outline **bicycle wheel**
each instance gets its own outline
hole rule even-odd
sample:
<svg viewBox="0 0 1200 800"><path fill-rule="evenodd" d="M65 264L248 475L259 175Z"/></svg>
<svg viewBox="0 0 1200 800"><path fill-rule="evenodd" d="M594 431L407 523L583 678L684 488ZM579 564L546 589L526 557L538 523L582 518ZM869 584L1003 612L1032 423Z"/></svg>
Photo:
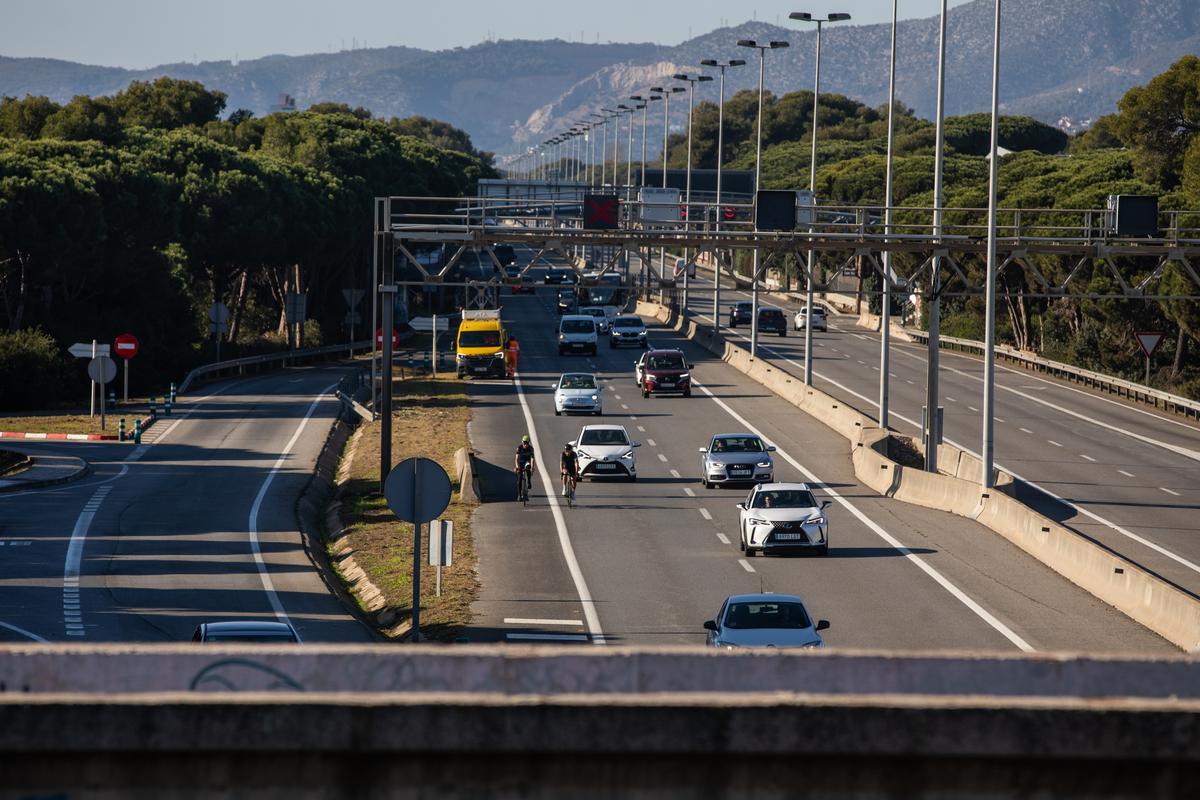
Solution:
<svg viewBox="0 0 1200 800"><path fill-rule="evenodd" d="M528 472L523 472L521 484L522 484L522 498L523 504L527 506L529 501L529 493L530 489Z"/></svg>

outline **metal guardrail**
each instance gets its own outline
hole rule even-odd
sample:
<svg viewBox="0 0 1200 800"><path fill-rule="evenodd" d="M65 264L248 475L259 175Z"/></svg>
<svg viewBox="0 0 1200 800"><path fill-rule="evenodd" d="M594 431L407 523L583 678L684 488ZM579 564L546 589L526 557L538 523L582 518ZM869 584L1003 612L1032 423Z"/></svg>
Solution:
<svg viewBox="0 0 1200 800"><path fill-rule="evenodd" d="M362 341L308 349L287 351L256 356L251 356L203 365L192 370L187 374L177 390L177 394L185 394L196 380L203 377L219 376L230 371L236 370L238 374L244 374L247 367L259 367L263 365L279 362L281 367L340 353L348 353L352 356L356 350L365 350L371 347L371 341Z"/></svg>
<svg viewBox="0 0 1200 800"><path fill-rule="evenodd" d="M1200 419L1200 402L1125 380L1039 357L1004 345L996 345L995 350L997 357L1019 364L1025 368L1045 373L1144 404L1193 419ZM978 341L942 336L940 340L942 348L984 354L984 344ZM906 328L907 333L916 341L927 345L928 333Z"/></svg>

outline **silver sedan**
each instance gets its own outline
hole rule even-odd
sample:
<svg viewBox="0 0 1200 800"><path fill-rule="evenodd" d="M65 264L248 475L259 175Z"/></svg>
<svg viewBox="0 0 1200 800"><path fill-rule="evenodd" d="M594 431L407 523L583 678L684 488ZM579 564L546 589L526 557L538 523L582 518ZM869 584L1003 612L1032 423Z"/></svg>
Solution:
<svg viewBox="0 0 1200 800"><path fill-rule="evenodd" d="M715 434L707 447L698 448L701 455L701 480L706 489L716 485L742 483L767 483L773 481L773 460L770 454L776 447L764 443L757 435L746 433Z"/></svg>
<svg viewBox="0 0 1200 800"><path fill-rule="evenodd" d="M743 648L823 648L825 643L818 632L830 628L827 620L813 621L799 596L765 593L757 594L735 595L728 597L715 618L704 623L704 628L708 631L707 642L708 646L728 649Z"/></svg>

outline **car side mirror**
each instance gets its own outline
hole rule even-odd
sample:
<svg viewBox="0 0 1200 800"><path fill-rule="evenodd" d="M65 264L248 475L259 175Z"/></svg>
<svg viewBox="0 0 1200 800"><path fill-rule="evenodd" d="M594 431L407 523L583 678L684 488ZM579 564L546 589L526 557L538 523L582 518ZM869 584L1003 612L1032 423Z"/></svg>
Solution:
<svg viewBox="0 0 1200 800"><path fill-rule="evenodd" d="M746 507L744 503L739 503L735 506L740 510L746 510Z"/></svg>
<svg viewBox="0 0 1200 800"><path fill-rule="evenodd" d="M816 625L816 631L822 631L831 628L829 620L819 620Z"/></svg>
<svg viewBox="0 0 1200 800"><path fill-rule="evenodd" d="M700 447L699 449L698 447L698 452L702 453L707 453L708 449L704 447Z"/></svg>
<svg viewBox="0 0 1200 800"><path fill-rule="evenodd" d="M633 442L631 446L636 448L642 446L642 442Z"/></svg>
<svg viewBox="0 0 1200 800"><path fill-rule="evenodd" d="M703 623L704 630L714 631L718 630L715 620L708 620Z"/></svg>
<svg viewBox="0 0 1200 800"><path fill-rule="evenodd" d="M776 452L777 448L773 445L769 445L765 448L767 452Z"/></svg>
<svg viewBox="0 0 1200 800"><path fill-rule="evenodd" d="M833 501L827 500L821 502L820 508L823 510L831 506Z"/></svg>

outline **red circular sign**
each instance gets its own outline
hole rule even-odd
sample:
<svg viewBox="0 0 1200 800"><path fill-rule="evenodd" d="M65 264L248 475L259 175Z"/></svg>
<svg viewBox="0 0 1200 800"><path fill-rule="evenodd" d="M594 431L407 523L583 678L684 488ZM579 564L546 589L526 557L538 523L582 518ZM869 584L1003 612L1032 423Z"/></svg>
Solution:
<svg viewBox="0 0 1200 800"><path fill-rule="evenodd" d="M725 219L729 220L733 220L735 217L735 209L728 207L724 208L724 215Z"/></svg>
<svg viewBox="0 0 1200 800"><path fill-rule="evenodd" d="M139 340L132 334L126 333L119 336L115 339L114 351L116 355L126 359L130 359L137 355L139 348Z"/></svg>
<svg viewBox="0 0 1200 800"><path fill-rule="evenodd" d="M375 340L377 346L383 347L383 328L377 328ZM391 344L393 348L398 347L399 339L398 330L392 329Z"/></svg>

